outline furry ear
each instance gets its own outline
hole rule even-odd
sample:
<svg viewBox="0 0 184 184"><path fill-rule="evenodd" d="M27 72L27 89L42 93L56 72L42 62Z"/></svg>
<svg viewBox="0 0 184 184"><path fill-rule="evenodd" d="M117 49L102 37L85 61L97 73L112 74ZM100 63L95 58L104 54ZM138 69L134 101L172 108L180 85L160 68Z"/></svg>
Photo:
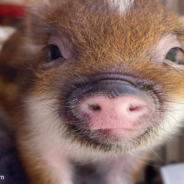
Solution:
<svg viewBox="0 0 184 184"><path fill-rule="evenodd" d="M47 45L48 40L52 32L52 28L49 26L48 21L49 14L54 7L55 2L54 4L51 0L29 0L26 2L25 13L26 11L24 22L25 27L24 31L23 40L23 44L22 46L25 52L31 54L29 55L34 55L40 52L40 51L43 47Z"/></svg>
<svg viewBox="0 0 184 184"><path fill-rule="evenodd" d="M43 11L47 10L48 8L52 8L52 6L57 2L55 1L52 2L51 0L28 0L27 4L26 5L27 13L31 13L36 15L37 14L38 16L42 15Z"/></svg>
<svg viewBox="0 0 184 184"><path fill-rule="evenodd" d="M29 13L39 16L39 17L44 16L44 15L46 12L49 13L48 10L52 10L52 9L64 4L68 3L72 1L75 1L73 0L53 0L55 1L51 0L28 0L28 2L26 6L27 8L27 13Z"/></svg>
<svg viewBox="0 0 184 184"><path fill-rule="evenodd" d="M57 1L52 2L51 0L29 0L26 6L26 15L25 20L26 32L26 36L31 39L29 40L34 40L35 42L35 44L44 44L45 40L47 40L47 39L51 32L51 27L47 24L49 15L52 11L51 11L54 7L56 3L55 2Z"/></svg>

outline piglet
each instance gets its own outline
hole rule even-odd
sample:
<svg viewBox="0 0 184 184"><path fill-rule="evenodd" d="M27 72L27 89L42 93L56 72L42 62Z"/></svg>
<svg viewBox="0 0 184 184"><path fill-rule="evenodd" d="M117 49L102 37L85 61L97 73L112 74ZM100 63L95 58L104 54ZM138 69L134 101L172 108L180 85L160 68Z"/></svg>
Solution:
<svg viewBox="0 0 184 184"><path fill-rule="evenodd" d="M81 165L92 164L102 179L101 184L132 184L144 164L141 158L148 158L148 152L177 132L182 125L184 118L184 31L178 17L154 0L60 0L56 1L46 0L37 0L29 3L23 28L13 35L3 48L0 58L0 101L10 120L20 158L30 180L30 184L76 184L76 165Z"/></svg>

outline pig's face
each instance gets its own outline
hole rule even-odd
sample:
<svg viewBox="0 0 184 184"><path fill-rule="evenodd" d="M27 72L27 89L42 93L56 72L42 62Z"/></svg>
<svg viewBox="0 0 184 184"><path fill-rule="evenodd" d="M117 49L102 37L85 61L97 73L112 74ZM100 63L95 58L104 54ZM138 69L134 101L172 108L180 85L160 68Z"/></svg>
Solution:
<svg viewBox="0 0 184 184"><path fill-rule="evenodd" d="M36 99L40 98L43 103L48 104L47 112L51 113L49 117L42 115L35 115L46 119L49 128L54 123L53 133L57 128L57 135L69 137L69 139L84 143L89 146L97 147L105 151L114 150L119 150L123 151L152 145L166 137L175 131L181 124L184 117L184 77L183 73L184 65L184 54L182 48L181 29L178 25L176 17L159 5L151 1L135 1L131 7L126 11L121 12L118 8L114 8L107 3L98 0L92 1L81 1L77 0L66 3L57 4L51 11L44 11L45 17L38 20L31 19L31 37L33 46L36 42L39 47L45 48L33 52L33 57L36 52L39 57L36 60L33 84L31 90L31 96ZM46 107L43 106L42 111L33 113L42 113ZM29 106L36 106L37 103L33 103Z"/></svg>

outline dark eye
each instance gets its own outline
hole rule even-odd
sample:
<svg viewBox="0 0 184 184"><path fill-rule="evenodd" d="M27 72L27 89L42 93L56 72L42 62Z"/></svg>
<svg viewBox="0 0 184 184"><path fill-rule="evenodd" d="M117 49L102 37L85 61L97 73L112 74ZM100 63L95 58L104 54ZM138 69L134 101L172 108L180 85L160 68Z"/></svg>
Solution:
<svg viewBox="0 0 184 184"><path fill-rule="evenodd" d="M63 57L58 47L59 46L53 45L55 44L51 44L49 45L45 48L48 55L48 60L46 61L50 62L54 61L60 58L64 58Z"/></svg>
<svg viewBox="0 0 184 184"><path fill-rule="evenodd" d="M180 65L184 65L184 52L181 48L177 47L170 49L165 58L165 59L173 62Z"/></svg>

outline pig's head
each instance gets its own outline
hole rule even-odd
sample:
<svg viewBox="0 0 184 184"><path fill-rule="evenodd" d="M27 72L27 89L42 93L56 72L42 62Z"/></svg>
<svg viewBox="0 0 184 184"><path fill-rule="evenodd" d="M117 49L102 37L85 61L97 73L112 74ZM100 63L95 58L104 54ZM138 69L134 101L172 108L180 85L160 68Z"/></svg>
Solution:
<svg viewBox="0 0 184 184"><path fill-rule="evenodd" d="M41 117L45 123L40 123L56 132L60 137L64 136L73 141L106 151L115 150L124 151L154 145L176 131L181 125L184 118L184 53L182 49L183 31L175 15L157 3L152 0L136 0L132 1L120 0L73 0L53 2L49 1L44 3L37 1L35 8L31 7L27 19L27 33L25 46L29 62L32 66L32 78L26 103L31 112L34 124L34 118ZM46 104L40 107L40 103ZM45 129L39 125L41 129Z"/></svg>

